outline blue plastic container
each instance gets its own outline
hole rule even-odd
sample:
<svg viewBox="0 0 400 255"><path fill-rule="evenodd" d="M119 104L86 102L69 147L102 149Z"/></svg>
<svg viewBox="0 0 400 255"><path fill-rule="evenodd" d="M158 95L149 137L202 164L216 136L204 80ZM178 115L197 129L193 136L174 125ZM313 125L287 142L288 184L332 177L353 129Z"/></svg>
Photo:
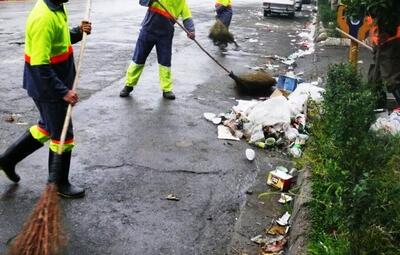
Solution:
<svg viewBox="0 0 400 255"><path fill-rule="evenodd" d="M298 80L295 78L283 75L279 75L278 81L277 84L277 88L292 92L297 88Z"/></svg>

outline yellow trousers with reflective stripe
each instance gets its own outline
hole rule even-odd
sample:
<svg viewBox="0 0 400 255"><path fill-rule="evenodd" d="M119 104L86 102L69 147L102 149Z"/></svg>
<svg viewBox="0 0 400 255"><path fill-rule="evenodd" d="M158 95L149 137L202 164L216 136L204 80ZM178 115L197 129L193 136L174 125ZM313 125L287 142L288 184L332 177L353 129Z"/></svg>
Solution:
<svg viewBox="0 0 400 255"><path fill-rule="evenodd" d="M126 74L126 78L125 85L131 87L132 87L136 86L142 73L144 69L144 64L135 64L137 63L132 62L128 68ZM172 81L172 77L171 68L159 64L159 73L160 85L161 89L163 92L167 92L172 91L173 87Z"/></svg>
<svg viewBox="0 0 400 255"><path fill-rule="evenodd" d="M50 140L50 138L49 133L38 125L33 125L29 130L33 138L44 144L45 143ZM75 144L73 139L65 141L63 148L63 152L67 152L72 151L73 148ZM54 152L57 153L59 149L60 143L59 141L55 140L51 140L49 145L49 149Z"/></svg>

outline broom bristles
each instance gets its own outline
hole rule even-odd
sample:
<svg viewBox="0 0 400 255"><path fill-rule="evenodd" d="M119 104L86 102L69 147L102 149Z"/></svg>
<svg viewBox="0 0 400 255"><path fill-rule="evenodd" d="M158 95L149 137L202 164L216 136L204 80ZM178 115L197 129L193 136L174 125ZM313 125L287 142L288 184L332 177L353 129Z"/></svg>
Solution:
<svg viewBox="0 0 400 255"><path fill-rule="evenodd" d="M48 184L44 192L37 203L33 212L28 219L28 220L24 225L21 231L12 244L7 255L54 255L59 253L62 248L66 245L66 239L63 231L61 227L61 214L58 195L57 192L57 187L53 184Z"/></svg>
<svg viewBox="0 0 400 255"><path fill-rule="evenodd" d="M268 73L264 71L257 71L252 73L240 74L234 78L239 89L243 92L250 95L269 96L272 92L272 87L276 84L276 80Z"/></svg>
<svg viewBox="0 0 400 255"><path fill-rule="evenodd" d="M233 43L235 42L233 34L229 32L229 30L221 21L217 19L213 26L210 28L209 37L213 42L214 44L223 43Z"/></svg>

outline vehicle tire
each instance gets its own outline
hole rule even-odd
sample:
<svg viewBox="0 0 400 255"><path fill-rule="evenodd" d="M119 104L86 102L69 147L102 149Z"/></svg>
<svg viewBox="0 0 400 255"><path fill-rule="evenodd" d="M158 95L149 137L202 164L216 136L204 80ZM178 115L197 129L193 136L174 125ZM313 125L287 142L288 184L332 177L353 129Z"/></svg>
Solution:
<svg viewBox="0 0 400 255"><path fill-rule="evenodd" d="M264 10L264 17L269 17L267 16L271 15L270 11Z"/></svg>
<svg viewBox="0 0 400 255"><path fill-rule="evenodd" d="M288 16L290 18L294 18L295 16L295 12L291 12L293 13L289 13Z"/></svg>

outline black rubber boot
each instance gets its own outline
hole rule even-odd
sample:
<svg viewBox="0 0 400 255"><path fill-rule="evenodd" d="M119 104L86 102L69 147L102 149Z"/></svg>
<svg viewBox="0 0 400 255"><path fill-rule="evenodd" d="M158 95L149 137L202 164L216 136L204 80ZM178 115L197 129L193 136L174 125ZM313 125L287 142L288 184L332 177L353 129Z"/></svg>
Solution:
<svg viewBox="0 0 400 255"><path fill-rule="evenodd" d="M27 131L0 156L0 169L2 169L10 180L16 183L19 182L20 178L18 174L15 172L15 168L16 164L35 151L43 146L43 144L31 136L31 132Z"/></svg>
<svg viewBox="0 0 400 255"><path fill-rule="evenodd" d="M120 97L128 97L131 92L133 91L133 87L127 86L126 86L121 90L120 95Z"/></svg>
<svg viewBox="0 0 400 255"><path fill-rule="evenodd" d="M175 100L176 97L175 94L171 91L167 92L163 92L163 97L166 99L171 100Z"/></svg>
<svg viewBox="0 0 400 255"><path fill-rule="evenodd" d="M85 193L85 189L70 184L69 179L69 173L71 156L71 152L65 152L60 155L50 150L49 153L49 182L55 183L58 189L58 193L61 197L68 198L79 198L84 197Z"/></svg>

